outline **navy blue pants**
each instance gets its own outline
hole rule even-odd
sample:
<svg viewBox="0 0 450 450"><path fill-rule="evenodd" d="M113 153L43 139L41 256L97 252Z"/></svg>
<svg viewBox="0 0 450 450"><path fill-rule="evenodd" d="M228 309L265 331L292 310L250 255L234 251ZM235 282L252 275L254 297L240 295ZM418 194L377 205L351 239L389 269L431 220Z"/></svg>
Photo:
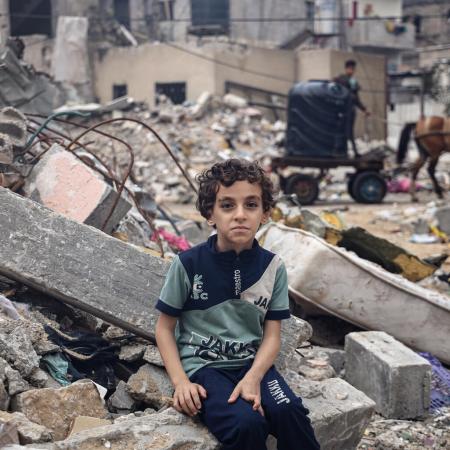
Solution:
<svg viewBox="0 0 450 450"><path fill-rule="evenodd" d="M296 396L273 366L268 370L261 383L261 402L265 417L252 409L252 404L239 397L235 403L229 404L228 400L237 383L242 379L251 366L247 366L241 369L233 370L228 370L206 367L200 369L191 376L191 381L201 385L207 390L207 399L202 400L202 409L199 416L208 429L223 445L223 450L266 450L266 440L269 434L274 435L277 439L278 450L316 450L320 449L308 416L309 411L304 407L300 398Z"/></svg>

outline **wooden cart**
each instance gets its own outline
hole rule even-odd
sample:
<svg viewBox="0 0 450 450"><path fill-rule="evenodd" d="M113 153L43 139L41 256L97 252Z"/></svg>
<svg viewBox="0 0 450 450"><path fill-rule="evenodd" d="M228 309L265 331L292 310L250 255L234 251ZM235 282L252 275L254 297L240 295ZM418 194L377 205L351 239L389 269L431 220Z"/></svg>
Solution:
<svg viewBox="0 0 450 450"><path fill-rule="evenodd" d="M383 170L385 155L384 150L376 149L360 157L355 158L341 157L319 158L299 155L278 157L272 159L272 169L280 178L280 186L285 194L296 194L300 203L306 205L313 204L319 195L319 182L326 175L330 169L345 166L354 168L354 172L348 175L347 189L351 197L356 201L362 203L381 203L386 194L387 186ZM319 169L320 173L316 176L303 173L299 171L285 177L279 172L288 167L309 168Z"/></svg>

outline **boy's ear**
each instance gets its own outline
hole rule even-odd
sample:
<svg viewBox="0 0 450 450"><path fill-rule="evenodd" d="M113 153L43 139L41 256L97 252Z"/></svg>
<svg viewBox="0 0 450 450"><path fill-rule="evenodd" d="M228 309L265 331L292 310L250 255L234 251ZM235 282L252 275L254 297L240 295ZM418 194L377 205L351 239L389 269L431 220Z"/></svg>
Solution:
<svg viewBox="0 0 450 450"><path fill-rule="evenodd" d="M261 223L262 224L266 224L268 221L269 220L271 211L270 210L265 212L264 212L262 216Z"/></svg>

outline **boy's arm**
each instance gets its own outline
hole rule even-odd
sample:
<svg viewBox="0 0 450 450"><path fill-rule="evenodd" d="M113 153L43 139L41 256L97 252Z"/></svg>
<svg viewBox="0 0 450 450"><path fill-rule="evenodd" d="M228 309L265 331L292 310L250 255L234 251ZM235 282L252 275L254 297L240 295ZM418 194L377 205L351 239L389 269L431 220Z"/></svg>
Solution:
<svg viewBox="0 0 450 450"><path fill-rule="evenodd" d="M190 381L183 368L180 359L178 350L175 339L174 332L177 321L177 318L161 313L156 325L155 335L158 347L166 369L175 389L174 396L174 407L180 412L184 412L191 416L196 415L201 408L201 401L200 397L206 398L207 394L205 389L201 386Z"/></svg>
<svg viewBox="0 0 450 450"><path fill-rule="evenodd" d="M260 385L261 381L267 371L273 364L279 352L281 344L281 320L266 320L264 327L264 335L260 346L255 356L252 366L242 380L237 384L228 401L230 403L236 401L239 396L248 401L253 402L253 409L258 411L264 416L261 406Z"/></svg>

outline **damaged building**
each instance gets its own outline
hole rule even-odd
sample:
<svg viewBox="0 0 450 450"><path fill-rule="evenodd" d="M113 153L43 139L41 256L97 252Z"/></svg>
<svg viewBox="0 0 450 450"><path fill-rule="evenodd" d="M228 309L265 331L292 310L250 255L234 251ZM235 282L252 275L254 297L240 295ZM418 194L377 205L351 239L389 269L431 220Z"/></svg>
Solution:
<svg viewBox="0 0 450 450"><path fill-rule="evenodd" d="M213 231L195 208L197 175L214 163L234 158L259 161L278 190L270 221L255 235L261 246L281 256L286 265L291 317L282 323L281 349L274 364L310 412L311 421L322 450L415 450L448 448L450 441L450 262L448 256L450 213L449 201L436 199L431 181L421 174L417 187L420 203L407 200L410 183L386 142L389 72L402 66L406 49L413 49L416 36L414 21L402 19L404 1L177 0L0 0L0 449L91 450L95 448L219 450L220 444L200 421L180 414L173 407L173 387L155 341L156 304L173 258L207 239ZM311 81L336 94L334 79L349 58L357 60L361 99L373 118L358 117L356 132L360 157L349 156L347 134L340 134L341 148L333 147L336 135L325 120L332 95L314 99L318 117L310 104L298 125L291 122L310 90L292 90L297 83ZM303 129L319 130L314 137L331 136L323 145L305 147L308 154L295 154L292 136ZM344 100L331 120L343 127L349 93L344 91ZM437 177L448 190L450 161L444 158ZM317 188L307 202L301 195L305 185ZM369 196L380 183L383 190L379 202ZM278 442L270 435L266 448L274 450ZM294 156L304 165L289 165ZM295 93L297 103L288 107Z"/></svg>

